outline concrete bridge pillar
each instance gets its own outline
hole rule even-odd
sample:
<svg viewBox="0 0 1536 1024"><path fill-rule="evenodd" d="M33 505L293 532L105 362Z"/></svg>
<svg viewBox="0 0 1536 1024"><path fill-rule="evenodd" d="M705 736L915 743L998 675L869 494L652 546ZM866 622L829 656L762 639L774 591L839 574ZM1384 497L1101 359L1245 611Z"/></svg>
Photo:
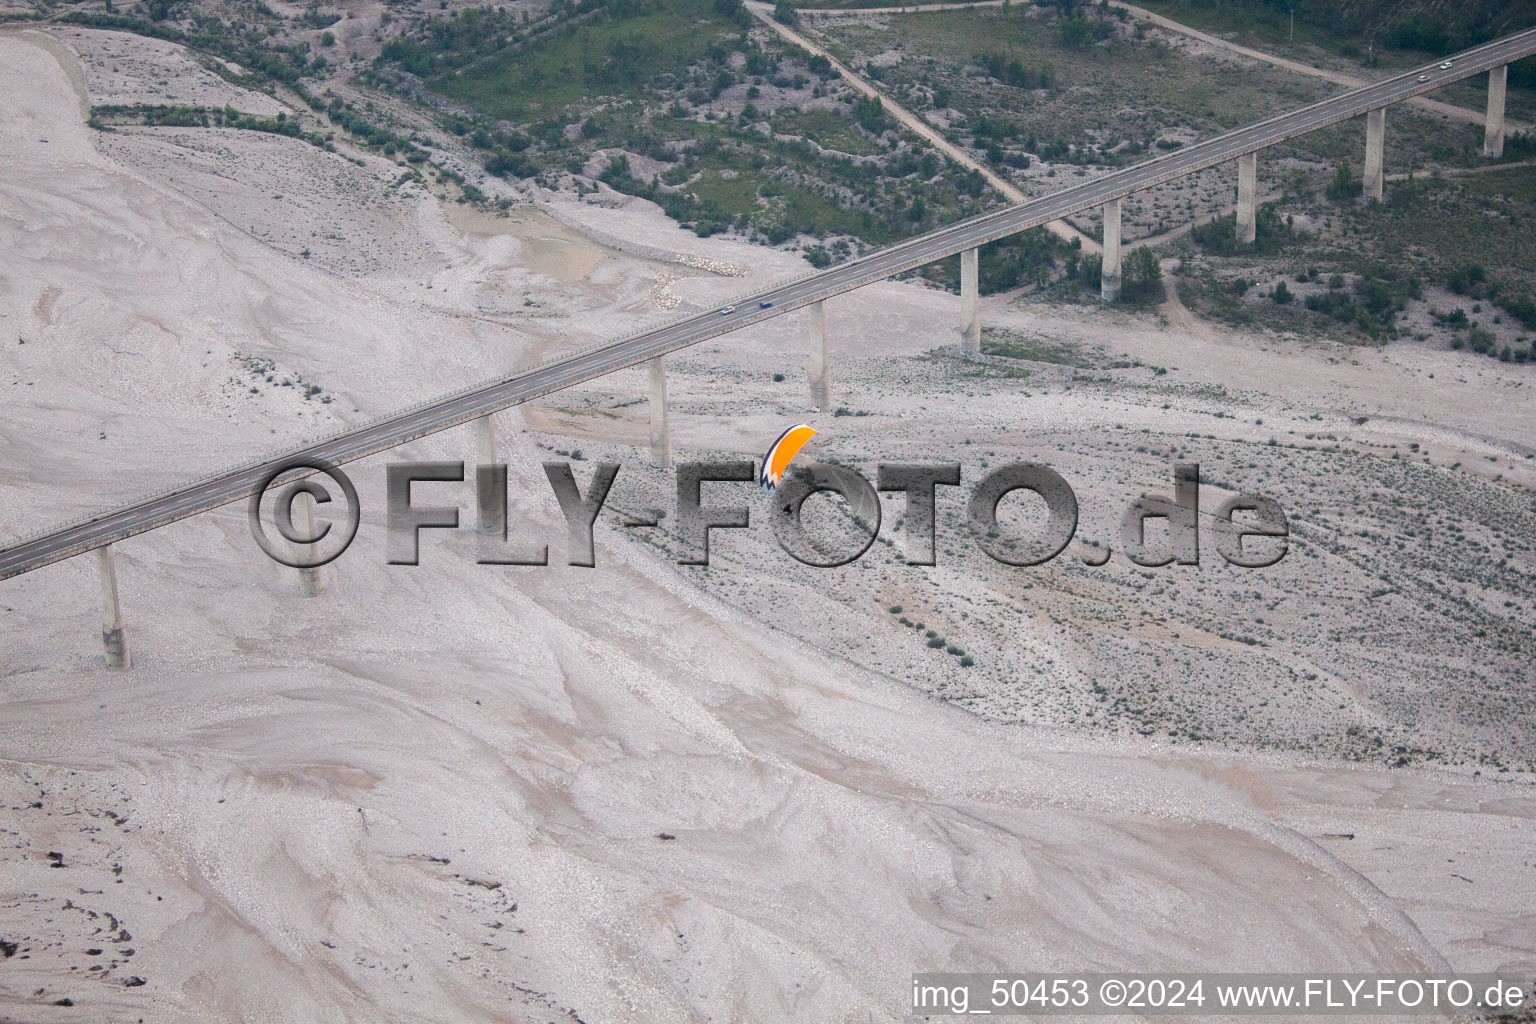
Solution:
<svg viewBox="0 0 1536 1024"><path fill-rule="evenodd" d="M978 309L979 281L979 250L974 248L961 252L960 258L962 311L961 320L962 347L969 352L979 352L981 334Z"/></svg>
<svg viewBox="0 0 1536 1024"><path fill-rule="evenodd" d="M1504 122L1508 64L1491 70L1489 74L1487 116L1485 129L1484 156L1491 158L1502 157L1503 152L1505 128Z"/></svg>
<svg viewBox="0 0 1536 1024"><path fill-rule="evenodd" d="M810 345L808 368L810 407L818 411L825 411L829 408L830 376L830 363L827 345L826 315L823 301L817 301L807 306L809 323Z"/></svg>
<svg viewBox="0 0 1536 1024"><path fill-rule="evenodd" d="M1256 237L1256 179L1257 153L1250 153L1238 158L1238 182L1236 216L1236 234L1238 244L1246 246L1254 244Z"/></svg>
<svg viewBox="0 0 1536 1024"><path fill-rule="evenodd" d="M497 458L495 427L492 413L477 418L474 422L477 454L477 465L491 466L496 464ZM477 525L482 532L495 532L495 524L481 519Z"/></svg>
<svg viewBox="0 0 1536 1024"><path fill-rule="evenodd" d="M1385 121L1385 108L1378 108L1367 112L1367 128L1363 183L1363 194L1379 203L1383 197L1383 180Z"/></svg>
<svg viewBox="0 0 1536 1024"><path fill-rule="evenodd" d="M1121 200L1117 199L1103 205L1103 248L1101 272L1101 298L1105 301L1113 301L1119 296L1122 279L1121 252Z"/></svg>
<svg viewBox="0 0 1536 1024"><path fill-rule="evenodd" d="M314 537L316 528L314 497L307 492L300 492L294 496L295 528L305 537ZM306 598L318 596L323 590L320 566L299 567L301 595ZM300 545L300 554L303 559L311 560L317 557L317 550L314 544Z"/></svg>
<svg viewBox="0 0 1536 1024"><path fill-rule="evenodd" d="M98 565L102 619L102 634L107 668L125 669L130 667L131 662L122 621L116 578L113 547L109 544L95 549Z"/></svg>
<svg viewBox="0 0 1536 1024"><path fill-rule="evenodd" d="M650 391L649 396L649 439L651 456L654 464L661 469L670 469L672 461L669 426L665 356L656 356L647 361Z"/></svg>
<svg viewBox="0 0 1536 1024"><path fill-rule="evenodd" d="M497 460L495 428L493 414L487 414L474 420L478 465L494 465Z"/></svg>

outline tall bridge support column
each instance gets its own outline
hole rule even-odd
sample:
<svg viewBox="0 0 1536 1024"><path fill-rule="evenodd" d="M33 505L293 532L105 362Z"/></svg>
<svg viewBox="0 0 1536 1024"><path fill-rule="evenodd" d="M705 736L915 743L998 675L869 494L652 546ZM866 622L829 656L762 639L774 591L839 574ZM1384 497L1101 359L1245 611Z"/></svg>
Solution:
<svg viewBox="0 0 1536 1024"><path fill-rule="evenodd" d="M1121 256L1121 200L1117 199L1103 205L1103 249L1101 271L1101 298L1105 301L1113 301L1119 296L1122 279Z"/></svg>
<svg viewBox="0 0 1536 1024"><path fill-rule="evenodd" d="M124 669L129 668L131 663L121 615L115 569L115 561L112 545L108 544L95 549L99 574L102 620L102 634L107 668Z"/></svg>
<svg viewBox="0 0 1536 1024"><path fill-rule="evenodd" d="M300 534L307 537L315 537L315 505L313 496L306 492L300 492L293 498L298 521L295 525ZM323 590L320 566L315 566L299 567L300 591L302 596L308 598L318 596ZM314 559L317 555L317 550L314 544L300 545L300 553L304 559Z"/></svg>
<svg viewBox="0 0 1536 1024"><path fill-rule="evenodd" d="M671 468L672 460L669 426L665 356L657 356L647 360L649 379L649 439L652 462L663 470Z"/></svg>
<svg viewBox="0 0 1536 1024"><path fill-rule="evenodd" d="M474 420L478 465L493 466L497 461L495 429L493 414L487 414ZM484 532L495 532L495 524L481 517L477 527Z"/></svg>
<svg viewBox="0 0 1536 1024"><path fill-rule="evenodd" d="M817 411L826 411L829 407L830 377L830 363L827 345L826 313L823 301L817 301L807 307L808 314L810 347L808 361L808 370L810 406Z"/></svg>
<svg viewBox="0 0 1536 1024"><path fill-rule="evenodd" d="M1367 112L1367 128L1363 183L1363 195L1379 203L1383 197L1383 180L1385 121L1385 108L1378 108Z"/></svg>
<svg viewBox="0 0 1536 1024"><path fill-rule="evenodd" d="M1256 237L1256 183L1257 153L1250 153L1238 158L1238 181L1236 215L1236 236L1238 244L1246 246L1254 244Z"/></svg>
<svg viewBox="0 0 1536 1024"><path fill-rule="evenodd" d="M493 414L487 414L475 420L475 430L478 465L494 465L497 460L495 429Z"/></svg>
<svg viewBox="0 0 1536 1024"><path fill-rule="evenodd" d="M1485 130L1484 155L1490 158L1497 158L1503 155L1505 127L1505 105L1507 82L1508 64L1492 69L1489 73L1487 115Z"/></svg>
<svg viewBox="0 0 1536 1024"><path fill-rule="evenodd" d="M979 352L981 332L978 309L979 281L979 250L974 248L961 252L960 257L962 311L961 320L962 345L964 350L970 352Z"/></svg>

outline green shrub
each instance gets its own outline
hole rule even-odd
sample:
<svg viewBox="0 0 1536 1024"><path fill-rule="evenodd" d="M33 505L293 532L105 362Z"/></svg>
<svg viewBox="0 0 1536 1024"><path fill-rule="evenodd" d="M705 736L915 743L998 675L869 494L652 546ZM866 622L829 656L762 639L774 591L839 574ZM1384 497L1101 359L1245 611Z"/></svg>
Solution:
<svg viewBox="0 0 1536 1024"><path fill-rule="evenodd" d="M1336 202L1342 202L1356 198L1361 195L1361 181L1352 177L1348 165L1340 165L1336 171L1334 177L1327 187L1326 192L1327 198Z"/></svg>
<svg viewBox="0 0 1536 1024"><path fill-rule="evenodd" d="M1149 248L1143 247L1133 251L1123 264L1122 283L1119 301L1126 304L1140 306L1161 302L1165 294L1160 264L1155 254Z"/></svg>

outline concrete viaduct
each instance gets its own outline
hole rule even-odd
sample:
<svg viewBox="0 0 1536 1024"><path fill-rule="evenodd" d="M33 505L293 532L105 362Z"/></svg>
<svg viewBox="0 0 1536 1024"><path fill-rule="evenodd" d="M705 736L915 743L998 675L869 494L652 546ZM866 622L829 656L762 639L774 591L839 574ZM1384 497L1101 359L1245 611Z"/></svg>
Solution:
<svg viewBox="0 0 1536 1024"><path fill-rule="evenodd" d="M624 338L568 354L512 376L488 382L213 477L71 523L0 548L0 581L91 550L96 553L101 588L102 634L108 667L126 668L130 661L117 589L113 545L121 540L251 496L272 470L295 459L319 459L337 466L461 424L474 422L481 462L495 462L494 413L629 366L647 363L650 387L650 448L654 461L665 468L671 461L665 370L666 354L807 306L810 336L808 371L811 408L829 408L830 382L825 299L958 254L961 261L960 333L964 350L979 351L978 264L979 246L1098 206L1103 210L1102 297L1116 298L1121 285L1121 204L1133 193L1222 163L1237 162L1237 231L1240 242L1251 244L1255 239L1257 154L1271 145L1363 115L1366 119L1363 192L1371 201L1382 199L1386 107L1484 72L1489 76L1484 152L1489 158L1502 155L1507 64L1536 53L1536 28L1475 47L1454 56L1041 197L972 218L771 287L721 309L685 316ZM300 569L300 592L307 596L320 592L319 569ZM314 515L307 494L295 503L302 534Z"/></svg>

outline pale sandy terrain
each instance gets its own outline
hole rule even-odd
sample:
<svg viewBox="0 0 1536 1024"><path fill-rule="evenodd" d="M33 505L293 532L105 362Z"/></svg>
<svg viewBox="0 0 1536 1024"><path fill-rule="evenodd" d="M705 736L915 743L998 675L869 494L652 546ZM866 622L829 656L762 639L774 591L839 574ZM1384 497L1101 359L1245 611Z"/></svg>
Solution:
<svg viewBox="0 0 1536 1024"><path fill-rule="evenodd" d="M1082 369L1026 360L982 366L953 358L955 298L914 284L885 283L831 303L835 402L867 417L805 412L802 317L791 314L672 359L672 420L681 457L758 454L783 425L805 419L825 429L811 454L849 460L960 459L968 484L999 462L1037 457L1077 487L1086 539L1109 540L1124 500L1166 487L1175 455L1209 466L1207 503L1237 485L1271 492L1292 514L1301 543L1275 571L1080 565L1001 572L957 529L963 498L942 491L939 567L904 566L884 543L846 570L802 571L758 528L717 536L714 568L675 566L670 535L599 523L597 569L564 568L557 513L537 461L562 448L625 461L610 506L670 505L670 479L643 466L643 374L629 370L499 418L520 534L550 537L554 567L479 567L470 536L426 535L419 568L384 564L383 465L398 458L472 458L471 432L457 429L352 467L363 503L363 530L312 601L253 545L241 509L229 508L117 545L133 670L103 668L92 560L75 558L0 585L0 937L0 1019L23 1021L883 1021L901 1019L915 969L1536 970L1530 660L1498 645L1532 624L1533 370L1404 343L1374 352L1208 330L1171 302L1158 320L994 298L983 305L988 327L1075 353ZM0 38L0 526L7 540L133 496L804 270L793 256L679 232L643 202L486 218L388 189L382 168L361 168L298 141L162 128L100 136L85 127L67 59L14 35ZM572 228L587 219L607 237L749 268L745 280L631 254ZM969 670L886 611L895 603L976 653ZM1466 543L1418 535L1412 512L1429 510L1467 533ZM468 485L423 487L427 499L470 505ZM1163 726L1199 720L1213 736L1195 743ZM1394 745L1416 748L1409 767L1386 769Z"/></svg>
<svg viewBox="0 0 1536 1024"><path fill-rule="evenodd" d="M233 76L246 74L245 69L215 62L213 58L194 58L183 45L125 33L78 28L65 28L48 34L76 53L85 69L82 79L87 85L87 98L91 105L173 104L220 108L230 106L240 112L271 118L282 112L292 117L296 110L268 95L235 84L218 72Z"/></svg>

